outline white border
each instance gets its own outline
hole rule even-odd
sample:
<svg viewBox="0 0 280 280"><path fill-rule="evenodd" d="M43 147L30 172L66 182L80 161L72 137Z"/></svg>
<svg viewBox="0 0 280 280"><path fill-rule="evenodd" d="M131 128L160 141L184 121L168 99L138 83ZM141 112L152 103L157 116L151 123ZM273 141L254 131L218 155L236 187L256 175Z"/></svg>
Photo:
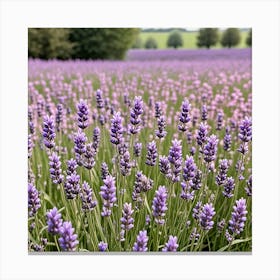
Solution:
<svg viewBox="0 0 280 280"><path fill-rule="evenodd" d="M1 183L0 204L1 210L0 279L115 279L236 279L280 279L279 236L279 142L279 49L279 1L273 1L117 1L29 1L1 1L1 112ZM26 209L26 199L27 95L27 27L59 27L170 27L218 27L253 27L253 175L254 189L253 212L253 255L215 256L211 255L173 256L126 256L122 255L104 256L31 256L27 254Z"/></svg>

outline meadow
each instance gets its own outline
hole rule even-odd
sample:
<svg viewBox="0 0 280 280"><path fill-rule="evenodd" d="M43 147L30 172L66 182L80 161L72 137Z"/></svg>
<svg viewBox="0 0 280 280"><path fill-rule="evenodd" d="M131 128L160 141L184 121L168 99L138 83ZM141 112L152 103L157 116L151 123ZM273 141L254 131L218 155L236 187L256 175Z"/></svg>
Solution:
<svg viewBox="0 0 280 280"><path fill-rule="evenodd" d="M126 61L52 61L29 60L28 99L28 252L35 252L137 252L184 252L250 252L252 248L252 134L251 49L234 50L211 50L194 52L170 50L166 60L166 54L136 51L129 53Z"/></svg>
<svg viewBox="0 0 280 280"><path fill-rule="evenodd" d="M147 39L150 37L154 38L157 42L158 46L158 49L166 49L167 47L167 43L168 37L170 33L168 32L144 32L142 31L139 36L140 37L143 44L143 47ZM195 32L181 32L181 33L183 40L183 49L197 49L196 41L197 41L198 32L194 31ZM242 31L240 32L241 36L241 40L240 43L235 47L240 48L246 48L246 39L248 35L248 31ZM222 48L221 44L217 42L217 45L212 47L214 49L218 49ZM220 30L219 35L221 39L221 36L222 32Z"/></svg>

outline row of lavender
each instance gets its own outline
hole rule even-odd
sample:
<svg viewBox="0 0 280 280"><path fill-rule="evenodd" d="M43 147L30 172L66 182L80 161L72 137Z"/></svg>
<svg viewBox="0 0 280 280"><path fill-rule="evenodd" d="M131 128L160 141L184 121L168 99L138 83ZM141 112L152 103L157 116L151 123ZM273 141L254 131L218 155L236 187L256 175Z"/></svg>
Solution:
<svg viewBox="0 0 280 280"><path fill-rule="evenodd" d="M252 194L251 155L252 124L251 119L251 83L250 56L248 59L195 61L145 62L49 62L29 61L28 154L29 161L28 177L29 251L35 251L245 251L251 251L251 198Z"/></svg>

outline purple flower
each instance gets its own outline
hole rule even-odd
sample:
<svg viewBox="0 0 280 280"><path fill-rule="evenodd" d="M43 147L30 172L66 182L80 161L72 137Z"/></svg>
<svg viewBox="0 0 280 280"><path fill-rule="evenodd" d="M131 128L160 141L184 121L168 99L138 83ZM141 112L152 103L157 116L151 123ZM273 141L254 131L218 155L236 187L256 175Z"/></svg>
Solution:
<svg viewBox="0 0 280 280"><path fill-rule="evenodd" d="M57 108L55 109L57 109L55 118L56 124L56 130L59 131L61 130L61 124L63 120L63 105L59 103L58 105L57 103Z"/></svg>
<svg viewBox="0 0 280 280"><path fill-rule="evenodd" d="M156 135L159 139L160 137L160 139L165 137L167 133L165 129L166 125L166 121L164 116L160 116L158 119L158 130L156 130Z"/></svg>
<svg viewBox="0 0 280 280"><path fill-rule="evenodd" d="M202 184L202 173L198 168L195 173L195 176L191 179L190 184L191 188L194 190L199 190L201 188Z"/></svg>
<svg viewBox="0 0 280 280"><path fill-rule="evenodd" d="M152 208L153 212L153 216L155 217L155 222L158 224L163 225L165 221L164 219L165 213L167 210L167 191L165 187L166 186L159 186L158 190L155 192L155 196L153 200Z"/></svg>
<svg viewBox="0 0 280 280"><path fill-rule="evenodd" d="M75 251L77 246L79 243L77 239L77 234L74 234L74 229L72 226L71 222L66 222L68 221L64 222L60 230L60 235L62 236L58 239L61 249L64 251Z"/></svg>
<svg viewBox="0 0 280 280"><path fill-rule="evenodd" d="M186 156L185 165L183 169L183 177L185 181L189 181L193 179L195 177L196 173L197 167L192 156Z"/></svg>
<svg viewBox="0 0 280 280"><path fill-rule="evenodd" d="M199 215L199 220L200 226L201 226L203 230L210 230L212 227L213 229L214 221L212 221L213 217L216 213L215 214L215 210L211 202L209 205L208 203L203 206L201 211Z"/></svg>
<svg viewBox="0 0 280 280"><path fill-rule="evenodd" d="M107 250L108 246L108 244L102 241L98 244L98 248L100 252L103 252Z"/></svg>
<svg viewBox="0 0 280 280"><path fill-rule="evenodd" d="M54 152L53 152L49 158L50 174L51 179L54 184L58 184L62 183L64 176L63 178L61 167L60 157Z"/></svg>
<svg viewBox="0 0 280 280"><path fill-rule="evenodd" d="M134 105L130 113L130 122L131 124L130 129L130 133L133 134L137 134L140 130L139 124L141 123L141 119L140 117L142 113L143 115L143 104L142 97L138 96L136 96L134 100Z"/></svg>
<svg viewBox="0 0 280 280"><path fill-rule="evenodd" d="M79 194L80 190L80 176L75 172L71 174L66 176L66 179L64 184L64 188L67 199L74 199Z"/></svg>
<svg viewBox="0 0 280 280"><path fill-rule="evenodd" d="M177 243L177 237L175 236L170 235L169 238L168 242L166 243L164 248L161 250L164 252L176 252L178 247L180 246Z"/></svg>
<svg viewBox="0 0 280 280"><path fill-rule="evenodd" d="M225 197L229 198L233 196L232 190L233 191L235 187L234 179L232 177L228 177L230 178L227 178L224 184L224 191L222 192Z"/></svg>
<svg viewBox="0 0 280 280"><path fill-rule="evenodd" d="M76 160L71 158L71 159L67 161L67 175L72 175L70 174L76 173L76 169L78 166Z"/></svg>
<svg viewBox="0 0 280 280"><path fill-rule="evenodd" d="M121 174L124 176L126 176L130 174L131 169L132 165L130 161L130 156L129 151L126 151L123 155L120 160L120 164Z"/></svg>
<svg viewBox="0 0 280 280"><path fill-rule="evenodd" d="M87 182L83 182L81 190L80 195L82 202L82 210L86 211L90 211L94 209L94 208L97 204L97 201L94 201L92 195L93 191L92 190Z"/></svg>
<svg viewBox="0 0 280 280"><path fill-rule="evenodd" d="M241 233L244 229L246 219L246 215L248 212L246 209L246 201L244 198L240 198L240 199L236 201L236 205L233 208L231 220L229 222L229 229L232 233L236 235Z"/></svg>
<svg viewBox="0 0 280 280"><path fill-rule="evenodd" d="M101 109L102 108L104 107L104 101L102 97L102 93L103 94L101 90L99 88L96 92L96 98L97 108Z"/></svg>
<svg viewBox="0 0 280 280"><path fill-rule="evenodd" d="M156 103L155 101L155 118L159 118L162 114L161 103L157 101Z"/></svg>
<svg viewBox="0 0 280 280"><path fill-rule="evenodd" d="M190 115L191 106L187 99L182 102L181 113L179 118L180 124L178 125L178 129L181 131L186 131L187 129L186 124L191 120Z"/></svg>
<svg viewBox="0 0 280 280"><path fill-rule="evenodd" d="M111 215L111 209L116 201L117 201L116 194L115 178L110 175L109 175L105 178L104 183L104 184L101 188L100 194L103 200L103 207L101 215L105 217Z"/></svg>
<svg viewBox="0 0 280 280"><path fill-rule="evenodd" d="M145 230L141 231L140 231L137 237L136 243L135 241L133 248L133 251L140 252L146 252L148 250L147 246L148 240L147 231Z"/></svg>
<svg viewBox="0 0 280 280"><path fill-rule="evenodd" d="M87 138L85 134L85 133L80 130L75 134L74 139L74 149L76 157L77 162L81 167L82 163L82 156L86 151L86 144Z"/></svg>
<svg viewBox="0 0 280 280"><path fill-rule="evenodd" d="M200 201L198 201L194 207L192 211L192 215L195 220L199 220L200 213L202 209L202 202Z"/></svg>
<svg viewBox="0 0 280 280"><path fill-rule="evenodd" d="M204 160L208 163L215 160L216 158L217 149L218 143L218 139L216 135L210 135L212 136L208 137L207 143L204 148Z"/></svg>
<svg viewBox="0 0 280 280"><path fill-rule="evenodd" d="M216 130L220 130L222 129L223 121L224 113L220 110L217 115L216 124Z"/></svg>
<svg viewBox="0 0 280 280"><path fill-rule="evenodd" d="M167 157L165 156L160 156L159 159L159 164L160 172L164 174L167 178L171 178L172 176L171 166L169 161Z"/></svg>
<svg viewBox="0 0 280 280"><path fill-rule="evenodd" d="M227 178L227 174L229 167L229 163L227 159L223 159L219 161L219 171L215 179L216 180L216 184L219 185L219 186L224 184Z"/></svg>
<svg viewBox="0 0 280 280"><path fill-rule="evenodd" d="M133 220L132 215L134 211L132 208L132 204L130 203L125 203L123 206L121 222L121 228L126 231L128 231L134 227L133 222L134 224L134 218Z"/></svg>
<svg viewBox="0 0 280 280"><path fill-rule="evenodd" d="M208 128L207 124L201 123L198 130L196 139L199 146L203 146L207 139L208 129Z"/></svg>
<svg viewBox="0 0 280 280"><path fill-rule="evenodd" d="M231 135L229 129L229 127L226 128L226 133L224 137L224 147L223 147L225 151L228 151L230 149L232 140L231 139Z"/></svg>
<svg viewBox="0 0 280 280"><path fill-rule="evenodd" d="M109 172L109 169L107 164L104 162L101 164L101 179L104 181L109 174L110 176Z"/></svg>
<svg viewBox="0 0 280 280"><path fill-rule="evenodd" d="M28 184L28 213L29 217L33 217L37 212L38 210L41 206L40 198L39 197L39 193L35 186L29 183Z"/></svg>
<svg viewBox="0 0 280 280"><path fill-rule="evenodd" d="M54 147L55 145L55 144L54 140L56 135L55 132L55 127L53 118L48 116L46 116L44 117L43 126L43 131L42 135L44 140L43 141L45 146L50 149Z"/></svg>
<svg viewBox="0 0 280 280"><path fill-rule="evenodd" d="M111 143L118 145L122 142L123 138L123 134L122 119L119 112L118 112L114 114L112 119L111 122Z"/></svg>
<svg viewBox="0 0 280 280"><path fill-rule="evenodd" d="M89 114L88 107L85 101L81 99L77 106L78 113L77 111L78 117L78 127L82 129L85 129L88 125Z"/></svg>
<svg viewBox="0 0 280 280"><path fill-rule="evenodd" d="M181 182L182 191L181 192L180 197L185 200L193 200L194 198L195 193L194 191L190 191L190 185L186 182Z"/></svg>
<svg viewBox="0 0 280 280"><path fill-rule="evenodd" d="M207 106L205 105L203 105L201 111L201 120L203 121L207 121L208 111Z"/></svg>
<svg viewBox="0 0 280 280"><path fill-rule="evenodd" d="M95 127L93 131L93 147L96 154L97 151L99 146L100 140L100 131L99 127Z"/></svg>
<svg viewBox="0 0 280 280"><path fill-rule="evenodd" d="M142 147L142 143L138 142L139 143L135 143L133 149L134 149L134 153L135 157L139 157L141 153Z"/></svg>
<svg viewBox="0 0 280 280"><path fill-rule="evenodd" d="M32 155L33 142L32 141L32 137L29 133L28 138L28 157L29 159Z"/></svg>
<svg viewBox="0 0 280 280"><path fill-rule="evenodd" d="M84 159L83 162L83 166L89 170L92 169L95 164L95 158L94 160L95 151L93 145L90 143L86 145L85 149L85 153L83 155Z"/></svg>
<svg viewBox="0 0 280 280"><path fill-rule="evenodd" d="M48 232L54 235L60 233L60 230L62 226L62 221L63 223L61 216L61 212L60 214L55 206L53 209L49 210L46 214L48 228Z"/></svg>
<svg viewBox="0 0 280 280"><path fill-rule="evenodd" d="M252 120L250 118L246 117L242 122L239 127L239 135L238 133L239 139L243 142L248 142L252 140Z"/></svg>
<svg viewBox="0 0 280 280"><path fill-rule="evenodd" d="M180 175L182 167L182 149L181 140L174 139L172 142L172 145L169 151L169 154L168 159L171 165L172 175L171 181L176 182L180 181Z"/></svg>
<svg viewBox="0 0 280 280"><path fill-rule="evenodd" d="M158 154L157 153L157 149L155 141L153 141L149 143L148 142L147 149L146 164L151 166L155 166Z"/></svg>
<svg viewBox="0 0 280 280"><path fill-rule="evenodd" d="M252 196L252 177L251 175L247 181L247 187L245 189L247 196Z"/></svg>
<svg viewBox="0 0 280 280"><path fill-rule="evenodd" d="M153 185L153 180L150 179L145 176L142 172L143 171L138 171L136 174L136 178L134 188L132 195L133 202L134 201L136 201L141 202L142 200L140 196L142 192L146 192L151 189L152 189Z"/></svg>

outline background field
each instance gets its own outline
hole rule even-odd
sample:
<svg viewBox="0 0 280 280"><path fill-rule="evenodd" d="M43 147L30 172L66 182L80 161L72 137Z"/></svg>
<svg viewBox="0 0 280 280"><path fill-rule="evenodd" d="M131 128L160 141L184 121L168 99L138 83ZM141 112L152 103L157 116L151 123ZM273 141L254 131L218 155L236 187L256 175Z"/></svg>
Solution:
<svg viewBox="0 0 280 280"><path fill-rule="evenodd" d="M157 41L158 45L158 49L163 49L167 48L166 45L167 40L170 33L168 32L144 32L142 31L139 36L140 36L143 45L142 48L144 48L145 41L150 37L154 38ZM198 32L181 32L183 39L183 48L192 49L197 49L196 42L198 34ZM241 35L241 41L237 48L245 48L246 46L246 38L248 34L248 31L244 31L242 30L240 31ZM214 48L220 48L222 47L220 43L218 43ZM222 31L219 32L221 38Z"/></svg>

